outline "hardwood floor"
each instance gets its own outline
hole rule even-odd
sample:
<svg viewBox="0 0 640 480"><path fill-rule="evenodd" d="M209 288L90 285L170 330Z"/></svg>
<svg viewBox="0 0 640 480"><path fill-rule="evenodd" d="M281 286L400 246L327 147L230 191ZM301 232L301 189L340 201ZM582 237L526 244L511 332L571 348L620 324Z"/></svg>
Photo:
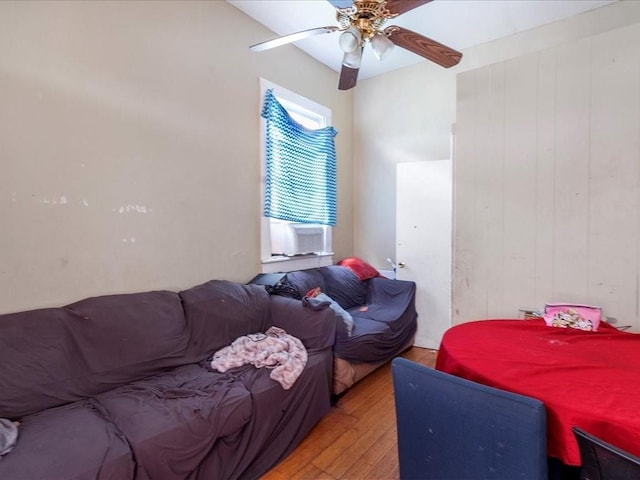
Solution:
<svg viewBox="0 0 640 480"><path fill-rule="evenodd" d="M344 394L297 448L285 459L260 480L337 480L341 479L360 480L395 480L399 478L395 413L390 362L366 377ZM431 367L435 365L437 351L414 347L400 356Z"/></svg>

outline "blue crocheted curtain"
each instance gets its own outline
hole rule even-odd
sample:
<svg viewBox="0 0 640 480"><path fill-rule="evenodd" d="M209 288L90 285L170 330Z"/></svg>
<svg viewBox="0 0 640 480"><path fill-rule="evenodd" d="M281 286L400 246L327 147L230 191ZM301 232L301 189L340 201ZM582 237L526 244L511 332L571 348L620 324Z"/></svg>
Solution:
<svg viewBox="0 0 640 480"><path fill-rule="evenodd" d="M334 137L338 132L331 126L315 130L309 130L292 119L284 107L279 103L271 90L267 90L261 115L266 121L266 179L264 209L264 216L299 223L315 223L334 226L336 222L336 159Z"/></svg>

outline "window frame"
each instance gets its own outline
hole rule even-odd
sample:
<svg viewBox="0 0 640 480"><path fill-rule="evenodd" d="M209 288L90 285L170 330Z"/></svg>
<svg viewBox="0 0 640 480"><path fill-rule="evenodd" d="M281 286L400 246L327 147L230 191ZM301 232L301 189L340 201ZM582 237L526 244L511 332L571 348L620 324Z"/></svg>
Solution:
<svg viewBox="0 0 640 480"><path fill-rule="evenodd" d="M323 225L324 231L324 251L312 254L292 256L274 256L272 251L271 236L272 219L265 217L263 212L266 178L266 152L265 119L260 116L260 243L261 273L284 272L333 264L332 239L332 227ZM329 108L260 77L260 108L262 108L262 102L268 89L272 89L279 102L283 105L295 120L299 121L297 117L302 116L306 118L315 117L322 123L321 128L332 124L332 112ZM275 219L273 221L283 222Z"/></svg>

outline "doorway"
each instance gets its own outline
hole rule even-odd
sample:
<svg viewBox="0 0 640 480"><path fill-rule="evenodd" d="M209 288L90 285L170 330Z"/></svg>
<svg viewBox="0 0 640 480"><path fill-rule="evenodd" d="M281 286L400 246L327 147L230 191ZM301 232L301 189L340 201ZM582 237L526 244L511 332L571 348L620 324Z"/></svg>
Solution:
<svg viewBox="0 0 640 480"><path fill-rule="evenodd" d="M451 326L452 238L452 160L437 160L397 164L396 182L396 259L398 267L396 275L399 280L411 280L417 284L416 307L418 314L418 328L416 336L415 345L420 347L438 349L443 334Z"/></svg>

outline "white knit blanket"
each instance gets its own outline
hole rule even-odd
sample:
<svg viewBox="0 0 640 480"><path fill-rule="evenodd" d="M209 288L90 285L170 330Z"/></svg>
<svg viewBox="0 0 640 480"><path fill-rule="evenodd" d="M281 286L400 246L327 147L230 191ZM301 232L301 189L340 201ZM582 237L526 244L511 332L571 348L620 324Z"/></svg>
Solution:
<svg viewBox="0 0 640 480"><path fill-rule="evenodd" d="M250 363L257 368L267 367L272 369L269 377L280 383L284 390L289 390L306 366L308 357L306 349L299 339L286 333L282 328L272 327L265 333L257 333L239 337L229 345L216 352L213 357L211 364L212 368L221 372Z"/></svg>

